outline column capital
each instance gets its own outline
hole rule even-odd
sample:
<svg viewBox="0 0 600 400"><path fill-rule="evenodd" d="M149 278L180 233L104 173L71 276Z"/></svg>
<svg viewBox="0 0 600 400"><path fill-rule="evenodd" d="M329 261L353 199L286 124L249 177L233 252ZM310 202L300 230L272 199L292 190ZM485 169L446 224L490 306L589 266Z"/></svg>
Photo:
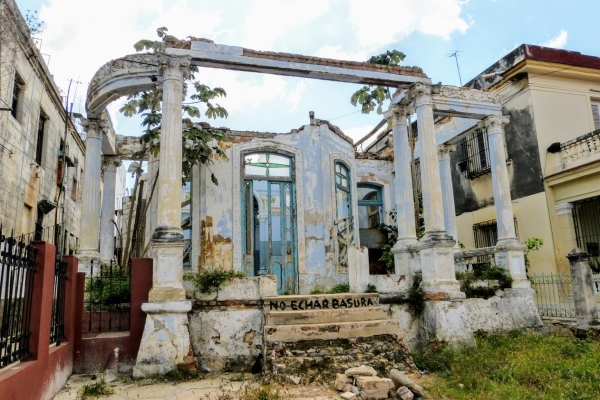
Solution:
<svg viewBox="0 0 600 400"><path fill-rule="evenodd" d="M480 121L479 126L484 127L487 131L488 136L492 134L496 134L500 133L500 134L504 132L504 125L508 124L510 120L509 116L490 115Z"/></svg>
<svg viewBox="0 0 600 400"><path fill-rule="evenodd" d="M399 125L399 124L406 125L408 124L407 119L410 115L414 114L415 110L413 106L404 106L397 104L395 104L390 106L390 107L384 114L384 118L388 119L388 120L392 119L392 126Z"/></svg>
<svg viewBox="0 0 600 400"><path fill-rule="evenodd" d="M433 101L431 89L431 86L432 85L420 82L418 82L413 85L409 91L409 98L414 101L415 108L424 105L432 105Z"/></svg>
<svg viewBox="0 0 600 400"><path fill-rule="evenodd" d="M102 138L102 134L106 134L108 129L108 122L104 120L96 119L91 119L84 118L82 121L82 125L86 133L86 138Z"/></svg>
<svg viewBox="0 0 600 400"><path fill-rule="evenodd" d="M159 72L163 77L165 79L175 79L183 81L185 79L190 78L191 72L191 56L169 56L164 54L159 56L158 65L159 63Z"/></svg>
<svg viewBox="0 0 600 400"><path fill-rule="evenodd" d="M450 158L450 153L456 151L456 145L448 144L442 144L438 145L438 159L441 160L449 160Z"/></svg>
<svg viewBox="0 0 600 400"><path fill-rule="evenodd" d="M567 203L563 203L555 205L555 208L557 215L572 215L574 207L573 203L565 202Z"/></svg>
<svg viewBox="0 0 600 400"><path fill-rule="evenodd" d="M113 171L117 171L115 170L121 165L121 161L120 157L116 156L103 156L102 159L103 170Z"/></svg>

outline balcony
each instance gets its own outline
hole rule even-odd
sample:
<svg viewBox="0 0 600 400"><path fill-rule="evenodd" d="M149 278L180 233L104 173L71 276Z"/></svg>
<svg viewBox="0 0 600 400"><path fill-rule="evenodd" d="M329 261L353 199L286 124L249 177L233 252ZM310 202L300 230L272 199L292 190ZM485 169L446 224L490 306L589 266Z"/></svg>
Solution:
<svg viewBox="0 0 600 400"><path fill-rule="evenodd" d="M553 173L558 173L566 170L571 169L600 160L600 129L595 131L588 133L566 142L552 144L547 150L551 153L558 153L560 162L554 169Z"/></svg>

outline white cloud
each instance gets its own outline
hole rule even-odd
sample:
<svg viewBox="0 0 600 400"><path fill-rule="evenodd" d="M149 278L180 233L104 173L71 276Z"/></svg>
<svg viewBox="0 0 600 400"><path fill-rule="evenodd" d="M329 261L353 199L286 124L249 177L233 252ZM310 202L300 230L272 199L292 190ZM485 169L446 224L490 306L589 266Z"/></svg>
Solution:
<svg viewBox="0 0 600 400"><path fill-rule="evenodd" d="M567 43L568 33L566 30L561 30L558 36L557 36L542 44L542 46L555 48L559 49L563 49Z"/></svg>
<svg viewBox="0 0 600 400"><path fill-rule="evenodd" d="M244 37L242 43L244 47L263 50L273 50L273 46L276 40L280 38L294 26L304 24L317 18L326 12L329 8L330 1L326 0L294 0L290 1L274 0L255 0L246 16L243 26L244 32Z"/></svg>
<svg viewBox="0 0 600 400"><path fill-rule="evenodd" d="M349 17L357 36L359 44L363 47L380 47L403 38L417 31L429 35L440 37L444 39L449 39L451 34L457 31L464 33L470 25L461 17L462 6L468 1L460 0L373 0L368 2L362 1L353 1L350 6ZM391 20L382 17L391 15Z"/></svg>
<svg viewBox="0 0 600 400"><path fill-rule="evenodd" d="M334 46L326 44L322 47L316 52L315 56L340 60L353 61L365 61L367 58L367 51L348 52L341 50L341 45Z"/></svg>

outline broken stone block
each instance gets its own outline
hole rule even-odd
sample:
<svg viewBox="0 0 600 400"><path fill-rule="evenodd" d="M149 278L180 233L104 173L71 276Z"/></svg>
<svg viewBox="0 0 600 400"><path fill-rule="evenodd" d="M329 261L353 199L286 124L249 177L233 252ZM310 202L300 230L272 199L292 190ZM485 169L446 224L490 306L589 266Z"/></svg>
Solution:
<svg viewBox="0 0 600 400"><path fill-rule="evenodd" d="M353 392L353 388L352 384L349 383L345 385L341 391L344 392ZM358 393L355 394L359 394L359 390Z"/></svg>
<svg viewBox="0 0 600 400"><path fill-rule="evenodd" d="M392 369L390 372L390 377L394 383L397 389L401 387L401 386L405 386L418 397L423 397L425 394L424 389L418 385L414 383L412 379L404 374L404 373L396 369Z"/></svg>
<svg viewBox="0 0 600 400"><path fill-rule="evenodd" d="M356 386L352 386L352 389L351 387L350 392L355 393L353 394L359 395L360 393L360 389Z"/></svg>
<svg viewBox="0 0 600 400"><path fill-rule="evenodd" d="M357 376L356 381L358 386L361 390L360 394L362 399L387 399L389 391L394 388L394 384L392 380L388 378L381 378L374 376Z"/></svg>
<svg viewBox="0 0 600 400"><path fill-rule="evenodd" d="M343 391L344 387L348 384L352 383L352 378L344 374L338 374L340 373L336 374L336 382L335 380L334 388L339 391Z"/></svg>
<svg viewBox="0 0 600 400"><path fill-rule="evenodd" d="M345 392L340 395L342 399L347 400L352 400L356 399L357 395L351 392Z"/></svg>
<svg viewBox="0 0 600 400"><path fill-rule="evenodd" d="M360 365L362 366L347 369L345 372L345 375L354 377L355 376L374 376L378 375L374 368L368 366Z"/></svg>
<svg viewBox="0 0 600 400"><path fill-rule="evenodd" d="M402 400L413 400L414 396L414 395L407 386L401 386L396 392L397 396Z"/></svg>

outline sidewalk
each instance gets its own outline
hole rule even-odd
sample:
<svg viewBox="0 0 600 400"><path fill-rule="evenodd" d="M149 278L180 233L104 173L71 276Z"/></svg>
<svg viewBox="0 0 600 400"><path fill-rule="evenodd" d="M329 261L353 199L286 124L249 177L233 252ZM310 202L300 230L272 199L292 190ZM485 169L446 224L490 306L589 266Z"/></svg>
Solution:
<svg viewBox="0 0 600 400"><path fill-rule="evenodd" d="M228 374L210 374L198 379L174 383L157 380L131 380L125 376L107 385L114 391L113 395L101 397L101 399L117 400L134 400L143 399L156 400L160 399L175 400L190 400L205 399L209 400L232 399L242 399L246 400L261 399L269 400L274 399L299 399L311 400L340 399L339 394L331 388L321 386L283 385L285 386L275 384L270 386L262 385L260 378L256 378L249 374L230 373ZM72 375L59 394L55 395L54 400L64 400L81 399L82 390L85 385L96 382L88 375ZM263 397L270 390L271 397ZM261 397L257 394L262 390Z"/></svg>

